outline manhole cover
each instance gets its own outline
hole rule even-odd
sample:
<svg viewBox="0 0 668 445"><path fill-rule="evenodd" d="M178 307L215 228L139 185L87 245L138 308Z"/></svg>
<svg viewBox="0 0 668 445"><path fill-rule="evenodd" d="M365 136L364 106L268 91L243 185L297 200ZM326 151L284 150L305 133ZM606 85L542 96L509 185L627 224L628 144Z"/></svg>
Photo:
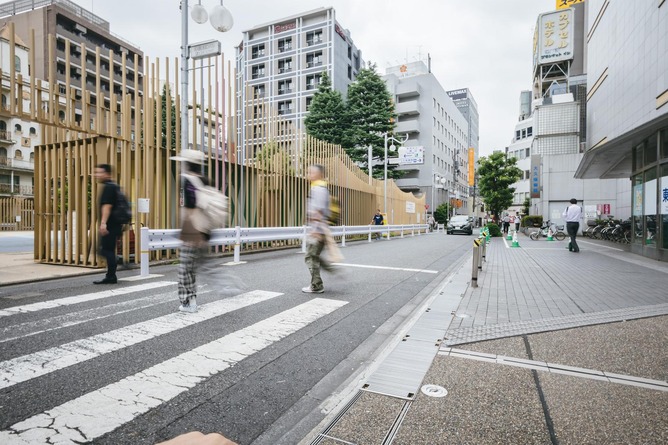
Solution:
<svg viewBox="0 0 668 445"><path fill-rule="evenodd" d="M423 385L421 389L422 393L428 396L433 397L443 397L447 395L447 390L441 386L429 384L427 385Z"/></svg>

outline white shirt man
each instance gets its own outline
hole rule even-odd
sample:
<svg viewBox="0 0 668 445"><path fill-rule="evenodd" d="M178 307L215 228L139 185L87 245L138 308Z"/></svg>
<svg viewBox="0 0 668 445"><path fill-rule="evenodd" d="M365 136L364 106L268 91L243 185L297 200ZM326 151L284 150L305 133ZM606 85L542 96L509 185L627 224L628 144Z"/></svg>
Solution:
<svg viewBox="0 0 668 445"><path fill-rule="evenodd" d="M580 221L582 218L582 208L577 205L577 200L574 198L570 200L570 204L563 213L562 216L566 222L567 227L567 231L570 237L569 247L569 251L575 252L579 252L579 248L576 242L576 238L579 227Z"/></svg>

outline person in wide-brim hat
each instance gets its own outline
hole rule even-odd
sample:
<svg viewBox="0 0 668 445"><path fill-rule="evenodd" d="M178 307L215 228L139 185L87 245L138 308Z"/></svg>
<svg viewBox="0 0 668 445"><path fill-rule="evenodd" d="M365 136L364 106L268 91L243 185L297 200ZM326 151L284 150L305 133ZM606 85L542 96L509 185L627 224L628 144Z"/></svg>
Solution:
<svg viewBox="0 0 668 445"><path fill-rule="evenodd" d="M181 150L180 154L176 156L170 157L171 160L188 162L200 165L204 162L204 153L200 151L189 149L184 149L186 150Z"/></svg>

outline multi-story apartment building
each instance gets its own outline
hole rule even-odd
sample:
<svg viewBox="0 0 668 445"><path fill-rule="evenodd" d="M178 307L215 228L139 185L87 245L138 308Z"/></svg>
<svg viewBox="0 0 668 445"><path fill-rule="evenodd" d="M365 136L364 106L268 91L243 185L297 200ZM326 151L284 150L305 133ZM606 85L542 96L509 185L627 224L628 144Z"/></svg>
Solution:
<svg viewBox="0 0 668 445"><path fill-rule="evenodd" d="M237 49L237 85L238 141L242 147L261 147L263 141L256 140L252 131L245 131L253 118L248 111L249 105L258 99L276 109L279 115L293 123L296 128L301 129L311 101L319 85L323 72L327 73L332 83L332 88L346 96L348 85L354 81L363 64L361 52L355 45L348 30L338 23L334 8L320 8L315 10L257 26L243 32L243 41ZM246 152L252 156L252 151Z"/></svg>
<svg viewBox="0 0 668 445"><path fill-rule="evenodd" d="M530 190L529 183L531 171L530 170L531 148L534 138L533 127L534 123L531 111L532 91L522 91L520 95L520 111L518 121L515 126L514 135L510 145L506 149L507 157L517 159L517 167L522 171L522 175L519 181L512 186L515 188L513 200L513 205L507 210L512 216L523 212L522 208L525 200L530 197Z"/></svg>
<svg viewBox="0 0 668 445"><path fill-rule="evenodd" d="M587 105L587 149L576 173L577 178L622 178L629 186L618 192L617 202L630 210L626 214L633 219L632 251L652 258L668 260L668 75L668 0L636 2L616 2L600 0L588 0L586 4L588 21L587 26L588 48L587 52L588 82Z"/></svg>
<svg viewBox="0 0 668 445"><path fill-rule="evenodd" d="M14 59L11 61L9 26L4 26L0 31L0 60L2 72L1 86L0 133L0 196L32 196L34 184L34 147L41 143L41 125L10 116L8 110L11 93L9 75L12 63L17 75L21 75L26 89L30 82L30 72L28 64L28 48L21 39L15 37L14 52ZM23 96L23 110L29 109L29 101ZM18 88L17 83L14 88Z"/></svg>
<svg viewBox="0 0 668 445"><path fill-rule="evenodd" d="M455 202L457 213L467 213L469 196L468 179L468 153L469 133L468 122L426 64L422 60L387 69L384 78L396 103L397 125L394 133L408 135L410 139L403 145L415 153L408 165L399 165L398 169L405 171L404 177L395 181L402 190L426 195L426 202L430 207L429 214L442 203Z"/></svg>
<svg viewBox="0 0 668 445"><path fill-rule="evenodd" d="M35 31L35 65L30 73L38 79L49 80L49 72L51 64L50 51L54 51L56 61L55 80L61 93L65 94L68 85L74 88L77 100L82 100L84 90L91 92L91 101L94 105L97 100L95 74L97 70L96 48L100 47L100 58L101 94L108 100L111 93L122 94L124 84L127 92L133 94L137 87L140 91L143 80L143 53L137 46L110 32L110 24L98 16L68 0L37 0L31 1L15 0L0 5L0 17L15 24L16 34L29 45L32 31ZM67 68L66 39L70 40L69 55L70 78L66 77ZM55 37L54 48L49 49L49 34ZM135 83L135 73L138 78L138 84ZM135 55L139 59L135 63Z"/></svg>

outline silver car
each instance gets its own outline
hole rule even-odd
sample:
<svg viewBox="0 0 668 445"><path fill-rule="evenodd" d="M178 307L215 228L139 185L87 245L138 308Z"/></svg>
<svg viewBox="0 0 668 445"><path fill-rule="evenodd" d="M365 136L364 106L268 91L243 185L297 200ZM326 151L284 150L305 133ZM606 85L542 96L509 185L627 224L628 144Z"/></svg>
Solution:
<svg viewBox="0 0 668 445"><path fill-rule="evenodd" d="M447 224L446 229L447 234L462 233L472 236L473 230L472 218L466 215L456 215L451 217Z"/></svg>

